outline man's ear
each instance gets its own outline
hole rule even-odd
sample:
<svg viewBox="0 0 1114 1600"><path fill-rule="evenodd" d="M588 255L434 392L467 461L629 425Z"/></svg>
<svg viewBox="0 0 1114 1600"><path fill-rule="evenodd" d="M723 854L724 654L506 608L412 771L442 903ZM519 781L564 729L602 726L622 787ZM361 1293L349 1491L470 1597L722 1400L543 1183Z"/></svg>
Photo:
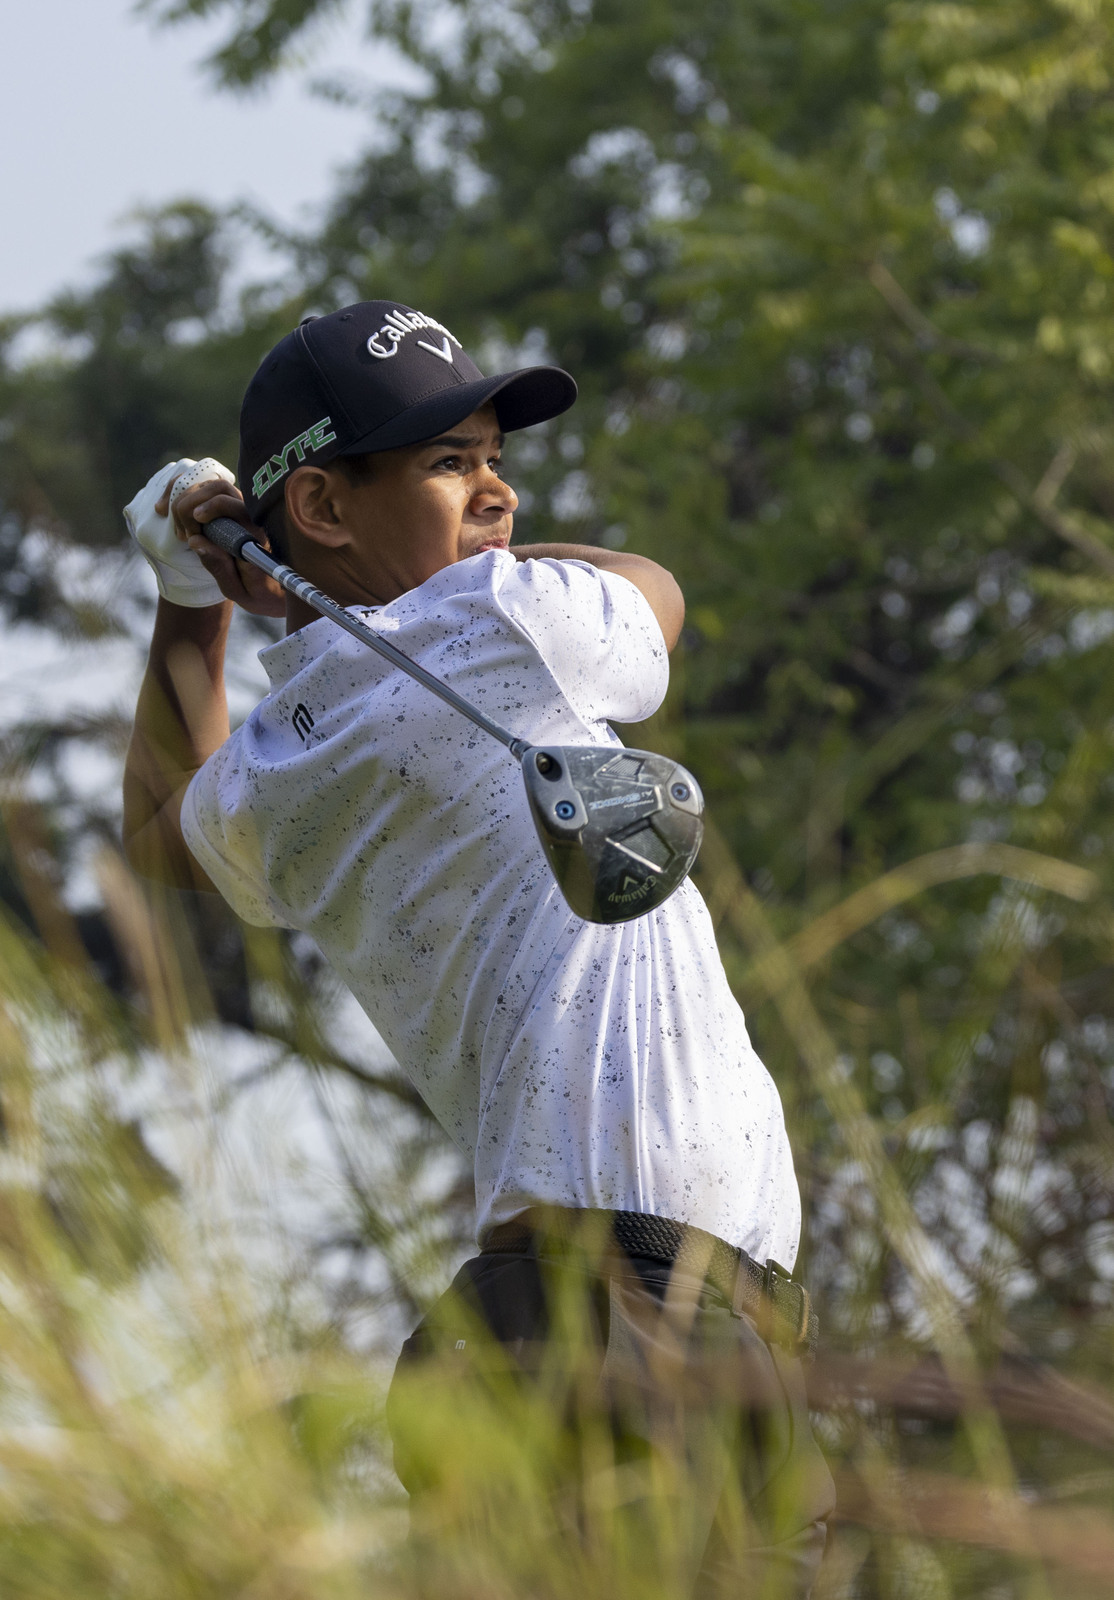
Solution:
<svg viewBox="0 0 1114 1600"><path fill-rule="evenodd" d="M351 534L344 524L341 500L346 483L340 474L325 467L307 465L297 468L288 478L284 492L288 524L305 538L326 548L339 549L351 542Z"/></svg>

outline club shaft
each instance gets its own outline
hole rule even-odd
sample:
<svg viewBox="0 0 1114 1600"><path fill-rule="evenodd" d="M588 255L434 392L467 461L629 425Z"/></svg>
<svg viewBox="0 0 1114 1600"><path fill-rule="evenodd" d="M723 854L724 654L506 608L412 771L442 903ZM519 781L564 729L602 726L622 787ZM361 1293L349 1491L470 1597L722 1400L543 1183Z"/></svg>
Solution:
<svg viewBox="0 0 1114 1600"><path fill-rule="evenodd" d="M247 536L243 528L229 518L216 518L205 527L206 536L228 553L254 565L279 583L281 587L339 626L436 695L479 728L504 745L520 761L530 742L515 737L443 682L302 577L288 565L278 562Z"/></svg>

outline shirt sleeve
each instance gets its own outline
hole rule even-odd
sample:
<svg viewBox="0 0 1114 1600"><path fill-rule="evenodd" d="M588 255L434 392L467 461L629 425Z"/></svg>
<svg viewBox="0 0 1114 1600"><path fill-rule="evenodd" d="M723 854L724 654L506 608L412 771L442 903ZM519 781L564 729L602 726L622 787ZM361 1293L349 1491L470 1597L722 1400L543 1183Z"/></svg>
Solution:
<svg viewBox="0 0 1114 1600"><path fill-rule="evenodd" d="M243 921L261 927L291 927L274 897L267 890L257 829L252 822L252 809L238 758L236 733L204 763L188 785L181 809L181 829L185 843L219 892Z"/></svg>
<svg viewBox="0 0 1114 1600"><path fill-rule="evenodd" d="M669 677L668 650L655 614L640 590L626 578L580 561L545 558L516 562L500 589L500 600L513 623L529 636L572 706L587 721L638 722L650 716L664 699Z"/></svg>

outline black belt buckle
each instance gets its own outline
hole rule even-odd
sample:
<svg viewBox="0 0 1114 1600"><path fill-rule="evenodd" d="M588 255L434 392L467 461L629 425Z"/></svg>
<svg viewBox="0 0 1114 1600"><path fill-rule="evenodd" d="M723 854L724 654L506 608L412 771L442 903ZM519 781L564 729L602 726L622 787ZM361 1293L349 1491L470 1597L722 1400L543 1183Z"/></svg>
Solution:
<svg viewBox="0 0 1114 1600"><path fill-rule="evenodd" d="M796 1351L808 1350L810 1346L811 1301L807 1289L792 1274L770 1257L766 1262L764 1272L764 1290L777 1318L783 1319L788 1326L791 1336L786 1342Z"/></svg>

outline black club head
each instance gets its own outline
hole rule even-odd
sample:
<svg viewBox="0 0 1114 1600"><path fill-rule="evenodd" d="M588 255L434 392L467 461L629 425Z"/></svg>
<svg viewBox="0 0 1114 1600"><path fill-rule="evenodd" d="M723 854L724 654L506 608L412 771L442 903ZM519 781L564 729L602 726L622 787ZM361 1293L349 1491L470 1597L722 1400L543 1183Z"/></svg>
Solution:
<svg viewBox="0 0 1114 1600"><path fill-rule="evenodd" d="M703 799L695 779L684 767L664 756L644 751L591 746L531 747L522 758L522 769L530 808L540 840L567 902L580 917L599 923L620 923L637 917L663 903L686 878L697 856L703 833Z"/></svg>

